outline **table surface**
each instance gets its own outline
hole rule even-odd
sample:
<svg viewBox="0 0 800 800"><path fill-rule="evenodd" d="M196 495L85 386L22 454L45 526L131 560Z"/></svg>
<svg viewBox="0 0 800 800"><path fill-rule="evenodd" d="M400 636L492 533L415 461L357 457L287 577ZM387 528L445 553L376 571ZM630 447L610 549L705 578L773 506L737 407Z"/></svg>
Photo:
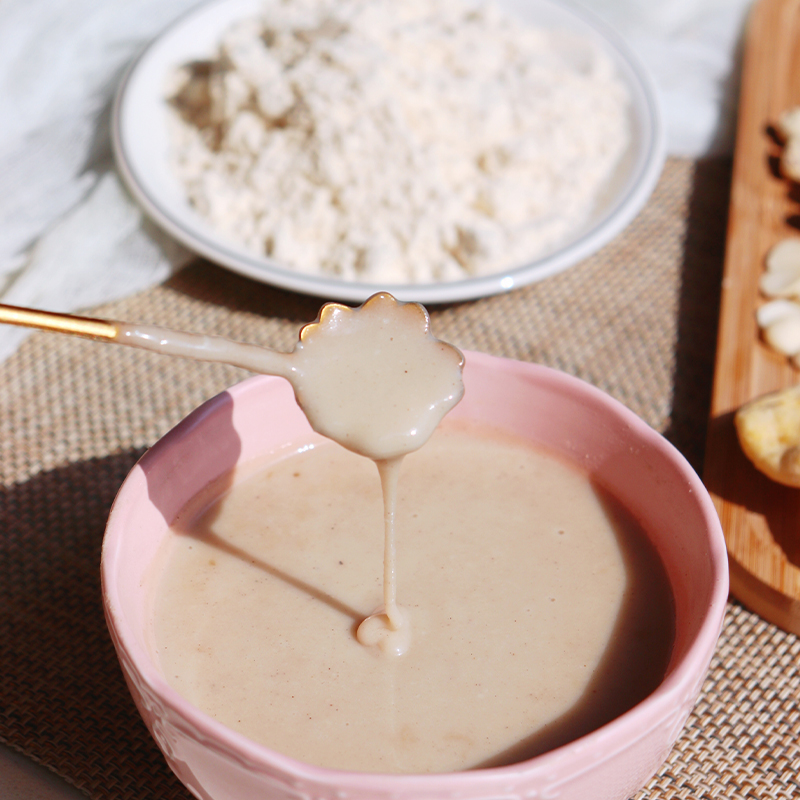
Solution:
<svg viewBox="0 0 800 800"><path fill-rule="evenodd" d="M0 368L0 643L0 744L0 773L12 780L24 754L89 798L188 800L189 794L170 773L135 710L124 683L103 620L97 567L105 519L119 483L146 448L200 403L247 374L226 365L197 363L39 332ZM550 365L589 381L619 399L673 442L701 473L711 389L731 168L730 160L669 160L653 197L631 227L599 253L562 274L505 295L430 309L434 334L458 346ZM668 760L636 798L791 798L800 796L800 642L731 600L717 652L696 708ZM198 260L162 286L91 311L93 315L212 333L289 350L301 325L315 317L321 301L267 287ZM49 798L56 782L27 796Z"/></svg>

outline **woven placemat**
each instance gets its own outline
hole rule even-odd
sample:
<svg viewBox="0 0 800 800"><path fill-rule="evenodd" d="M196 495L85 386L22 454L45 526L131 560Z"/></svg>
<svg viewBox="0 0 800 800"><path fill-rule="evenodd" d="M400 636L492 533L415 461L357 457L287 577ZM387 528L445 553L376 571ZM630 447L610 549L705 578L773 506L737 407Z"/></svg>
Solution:
<svg viewBox="0 0 800 800"><path fill-rule="evenodd" d="M92 798L186 800L190 796L169 771L132 705L107 634L100 604L98 564L105 519L118 486L142 451L202 401L246 375L225 365L201 364L49 334L35 334L0 369L0 478L0 740L54 770ZM556 366L602 387L668 436L700 471L709 401L731 163L670 160L652 199L634 223L603 251L567 272L504 296L431 309L433 332L457 346ZM791 798L799 796L800 738L800 642L731 603L718 650L698 706L667 762L638 798ZM314 318L321 302L258 284L199 261L165 285L92 312L100 316L161 324L291 349L300 325Z"/></svg>

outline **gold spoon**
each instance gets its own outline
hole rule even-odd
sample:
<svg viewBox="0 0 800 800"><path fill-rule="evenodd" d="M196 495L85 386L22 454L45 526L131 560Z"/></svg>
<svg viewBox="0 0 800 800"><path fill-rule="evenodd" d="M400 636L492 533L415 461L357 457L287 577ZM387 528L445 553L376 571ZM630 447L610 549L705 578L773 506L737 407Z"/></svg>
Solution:
<svg viewBox="0 0 800 800"><path fill-rule="evenodd" d="M112 322L86 317L56 313L9 305L0 304L0 323L35 328L77 335L87 338L110 341L114 341L118 335L117 326Z"/></svg>
<svg viewBox="0 0 800 800"><path fill-rule="evenodd" d="M292 384L297 400L315 430L374 460L385 460L416 449L428 438L444 414L459 401L463 393L462 370L465 359L458 349L435 338L431 333L428 312L418 303L401 303L388 293L378 292L356 310L337 303L324 304L316 321L302 327L295 349L288 354L215 336L182 332L158 326L126 323L0 304L0 322L68 334L196 360L225 363L259 373L283 377ZM382 415L368 413L382 408Z"/></svg>

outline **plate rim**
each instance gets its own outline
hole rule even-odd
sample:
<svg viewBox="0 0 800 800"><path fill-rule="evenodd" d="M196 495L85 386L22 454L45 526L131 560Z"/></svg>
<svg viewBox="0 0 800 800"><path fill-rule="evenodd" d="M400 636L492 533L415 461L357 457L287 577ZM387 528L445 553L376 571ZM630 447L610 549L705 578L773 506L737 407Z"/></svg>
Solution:
<svg viewBox="0 0 800 800"><path fill-rule="evenodd" d="M651 195L662 172L666 156L666 135L658 88L644 64L616 31L590 11L564 0L526 0L529 4L572 19L575 24L589 29L613 59L618 70L624 64L626 74L621 76L631 95L631 112L638 117L640 134L634 154L634 164L624 182L624 189L590 227L558 249L527 263L486 275L445 282L415 283L367 283L309 274L287 268L271 260L237 248L223 238L207 234L208 224L192 230L178 218L169 203L158 197L130 155L127 139L136 134L127 123L131 88L157 47L161 47L196 18L230 8L262 5L249 0L205 0L190 8L148 41L126 69L116 91L111 111L111 143L117 169L126 187L147 217L190 251L226 269L268 285L326 299L362 302L377 291L389 291L399 300L435 304L459 302L505 293L522 286L538 282L576 265L598 251L625 229L639 213Z"/></svg>

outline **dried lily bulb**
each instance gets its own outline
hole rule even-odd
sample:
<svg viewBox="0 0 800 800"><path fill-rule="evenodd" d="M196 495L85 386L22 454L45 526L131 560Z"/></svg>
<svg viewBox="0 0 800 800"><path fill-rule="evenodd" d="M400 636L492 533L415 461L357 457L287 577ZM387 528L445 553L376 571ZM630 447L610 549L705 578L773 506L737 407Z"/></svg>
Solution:
<svg viewBox="0 0 800 800"><path fill-rule="evenodd" d="M760 279L759 286L763 294L772 299L757 310L756 314L757 322L765 342L774 350L793 359L794 363L800 367L800 236L779 241L769 252L766 258L766 270Z"/></svg>
<svg viewBox="0 0 800 800"><path fill-rule="evenodd" d="M765 262L766 269L759 282L759 287L764 295L771 298L778 297L800 297L800 237L791 237L779 241L768 253Z"/></svg>
<svg viewBox="0 0 800 800"><path fill-rule="evenodd" d="M784 147L781 157L781 172L785 177L795 181L800 181L800 107L793 107L784 112L778 120L777 130L784 142Z"/></svg>

